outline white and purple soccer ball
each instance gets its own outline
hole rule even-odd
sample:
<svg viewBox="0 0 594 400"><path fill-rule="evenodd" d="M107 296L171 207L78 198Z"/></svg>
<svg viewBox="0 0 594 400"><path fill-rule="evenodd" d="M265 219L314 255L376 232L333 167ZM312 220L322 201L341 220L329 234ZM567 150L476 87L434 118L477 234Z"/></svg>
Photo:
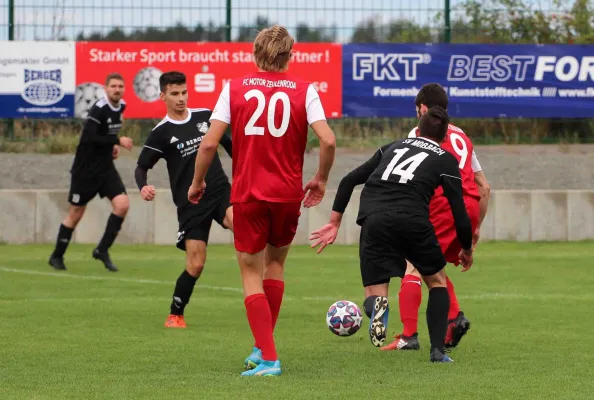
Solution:
<svg viewBox="0 0 594 400"><path fill-rule="evenodd" d="M331 332L338 336L350 336L356 333L360 329L363 317L360 308L353 302L346 300L341 300L332 304L328 310L326 320L328 326Z"/></svg>
<svg viewBox="0 0 594 400"><path fill-rule="evenodd" d="M162 73L159 69L151 66L140 69L135 76L133 83L134 92L138 98L144 102L148 102L148 103L157 101L160 97L160 92L159 79Z"/></svg>
<svg viewBox="0 0 594 400"><path fill-rule="evenodd" d="M75 116L78 118L86 119L89 111L96 101L105 96L104 87L103 85L97 82L83 82L85 83L78 84L75 91Z"/></svg>

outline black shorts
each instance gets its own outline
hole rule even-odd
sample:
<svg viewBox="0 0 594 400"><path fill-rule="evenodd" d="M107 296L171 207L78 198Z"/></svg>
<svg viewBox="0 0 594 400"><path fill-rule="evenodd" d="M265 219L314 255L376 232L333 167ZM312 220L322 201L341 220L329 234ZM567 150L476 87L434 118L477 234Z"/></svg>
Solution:
<svg viewBox="0 0 594 400"><path fill-rule="evenodd" d="M197 205L192 204L186 207L184 210L178 211L179 230L177 236L177 240L176 247L184 251L186 251L185 240L198 240L203 241L208 244L209 235L213 220L217 222L222 228L227 229L223 224L227 209L231 206L230 201L230 187L226 187L213 194L204 196Z"/></svg>
<svg viewBox="0 0 594 400"><path fill-rule="evenodd" d="M421 275L428 276L439 272L445 267L446 263L432 225L429 220L418 216L408 216L397 211L388 211L371 214L363 220L360 237L360 266L363 286L387 283L394 277L404 277L406 269L406 260L409 260Z"/></svg>
<svg viewBox="0 0 594 400"><path fill-rule="evenodd" d="M116 169L112 169L103 176L86 176L72 175L70 189L68 199L69 203L76 206L86 206L98 193L101 198L107 197L110 200L121 194L126 194L126 190L121 178Z"/></svg>

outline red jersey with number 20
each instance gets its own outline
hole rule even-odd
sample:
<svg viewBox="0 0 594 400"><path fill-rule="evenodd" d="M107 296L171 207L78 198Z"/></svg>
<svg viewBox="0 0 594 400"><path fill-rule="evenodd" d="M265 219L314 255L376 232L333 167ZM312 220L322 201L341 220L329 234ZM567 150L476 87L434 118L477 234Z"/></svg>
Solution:
<svg viewBox="0 0 594 400"><path fill-rule="evenodd" d="M231 80L229 84L229 99L230 123L232 132L233 154L231 203L239 203L256 201L279 202L300 202L304 198L302 172L309 125L307 107L312 95L309 83L281 73L258 72L238 79ZM211 119L216 119L218 110L216 106Z"/></svg>

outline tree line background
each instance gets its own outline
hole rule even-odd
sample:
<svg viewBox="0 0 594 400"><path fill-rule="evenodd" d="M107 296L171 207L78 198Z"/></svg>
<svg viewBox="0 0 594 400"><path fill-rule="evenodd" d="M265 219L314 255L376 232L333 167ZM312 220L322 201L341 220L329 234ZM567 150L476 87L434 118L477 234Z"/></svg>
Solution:
<svg viewBox="0 0 594 400"><path fill-rule="evenodd" d="M557 12L538 10L530 1L516 0L462 0L452 10L451 28L452 43L495 43L582 44L594 44L594 4L591 0L555 1ZM437 12L432 19L432 24L422 25L412 19L396 19L386 23L378 22L377 18L370 18L361 22L355 26L348 42L369 43L381 42L392 43L412 43L443 42L444 18L443 12ZM178 23L168 28L146 27L128 31L116 26L105 32L97 32L88 34L80 33L75 40L105 41L225 41L226 28L211 22L205 25L199 23L194 26L186 26ZM332 42L337 40L338 27L316 27L302 23L293 28L297 42ZM232 37L232 41L253 41L258 31L277 22L266 16L258 16L252 25L239 26L238 33Z"/></svg>

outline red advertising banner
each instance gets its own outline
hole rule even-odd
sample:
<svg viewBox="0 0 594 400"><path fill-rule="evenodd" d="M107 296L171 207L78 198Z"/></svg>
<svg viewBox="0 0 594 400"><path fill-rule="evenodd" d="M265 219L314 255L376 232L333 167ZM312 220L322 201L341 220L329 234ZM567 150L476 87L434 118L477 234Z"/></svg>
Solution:
<svg viewBox="0 0 594 400"><path fill-rule="evenodd" d="M206 43L184 42L76 42L76 80L75 113L77 117L85 117L88 109L96 99L102 96L104 80L109 73L117 72L123 75L126 83L126 92L124 96L127 106L125 118L162 118L166 113L164 104L159 100L159 89L158 78L164 71L175 70L186 73L189 96L189 106L193 108L213 108L224 85L229 80L256 71L252 53L253 43ZM340 44L320 43L299 43L294 46L293 59L289 67L289 73L313 83L319 92L327 117L334 118L342 116L342 48Z"/></svg>

